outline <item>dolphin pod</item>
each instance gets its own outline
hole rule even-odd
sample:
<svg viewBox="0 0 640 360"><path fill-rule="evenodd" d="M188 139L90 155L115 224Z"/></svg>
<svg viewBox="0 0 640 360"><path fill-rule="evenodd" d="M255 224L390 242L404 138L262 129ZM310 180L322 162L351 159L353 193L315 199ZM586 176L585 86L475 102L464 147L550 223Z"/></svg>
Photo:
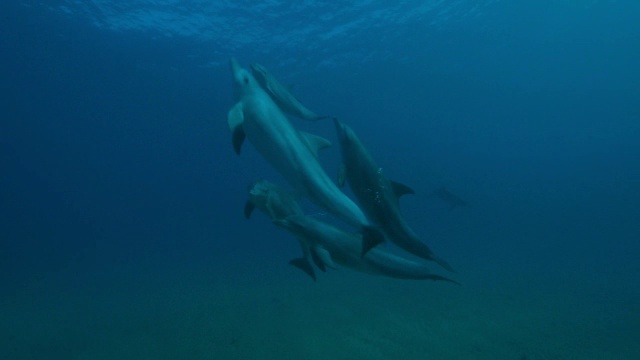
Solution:
<svg viewBox="0 0 640 360"><path fill-rule="evenodd" d="M234 149L239 153L244 139L248 139L259 153L296 189L317 204L364 233L362 254L384 241L384 235L367 218L360 208L336 186L323 169L317 158L317 150L326 146L329 142L316 136L308 136L296 130L280 109L249 72L240 66L236 59L231 59L231 68L240 99L228 113L228 123L232 133Z"/></svg>
<svg viewBox="0 0 640 360"><path fill-rule="evenodd" d="M323 271L341 266L365 273L403 279L424 279L457 282L431 272L424 260L434 261L447 270L453 271L449 264L435 255L426 244L422 242L406 223L399 209L398 199L401 195L414 192L409 187L387 179L352 130L334 118L343 160L339 181L341 187L347 180L358 203L343 193L327 174L318 159L318 150L331 146L329 141L313 134L304 133L294 128L285 114L309 120L317 120L328 116L320 116L306 108L261 65L255 63L251 67L253 74L245 69L232 57L230 64L238 101L229 111L227 121L232 134L232 144L236 153L240 154L244 141L248 140L258 152L293 188L296 195L265 180L258 181L251 186L244 210L247 219L256 208L268 216L274 224L294 235L301 246L302 257L291 260L291 264L301 269L315 281L316 277L312 262ZM306 215L298 204L298 194L305 197L356 230L347 230ZM418 258L411 260L376 247L386 239Z"/></svg>

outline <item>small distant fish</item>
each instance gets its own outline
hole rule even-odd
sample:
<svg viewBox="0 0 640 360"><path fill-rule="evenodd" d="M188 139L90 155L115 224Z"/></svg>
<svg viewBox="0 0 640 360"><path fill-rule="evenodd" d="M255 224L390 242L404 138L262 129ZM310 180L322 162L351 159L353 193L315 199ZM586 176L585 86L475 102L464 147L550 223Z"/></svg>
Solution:
<svg viewBox="0 0 640 360"><path fill-rule="evenodd" d="M466 201L449 191L445 186L441 186L440 188L432 192L431 195L435 196L449 205L451 210L458 207L465 207L469 205Z"/></svg>

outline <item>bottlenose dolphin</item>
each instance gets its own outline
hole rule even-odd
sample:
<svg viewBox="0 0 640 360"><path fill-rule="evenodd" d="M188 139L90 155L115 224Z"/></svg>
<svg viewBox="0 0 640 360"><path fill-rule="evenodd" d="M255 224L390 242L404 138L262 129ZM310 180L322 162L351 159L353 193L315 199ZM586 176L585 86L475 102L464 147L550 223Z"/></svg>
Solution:
<svg viewBox="0 0 640 360"><path fill-rule="evenodd" d="M372 249L364 256L360 256L360 249L361 235L345 231L322 221L309 216L299 215L293 215L283 220L274 220L275 224L289 231L298 237L307 239L316 248L322 248L328 252L335 263L354 270L366 273L401 279L413 279L440 280L452 282L458 284L456 281L431 273L426 264L404 258L379 248Z"/></svg>
<svg viewBox="0 0 640 360"><path fill-rule="evenodd" d="M247 70L243 69L235 59L231 59L231 69L240 100L228 113L228 123L232 133L234 149L239 153L245 137L251 142L256 149L296 190L310 198L314 202L346 222L363 232L363 254L373 247L384 241L384 234L370 223L360 208L338 188L325 172L317 158L318 149L327 146L328 141L315 136L302 134L294 128L280 109Z"/></svg>
<svg viewBox="0 0 640 360"><path fill-rule="evenodd" d="M407 186L390 180L385 177L381 168L376 164L368 151L363 145L352 129L342 123L338 119L334 119L341 148L343 164L341 168L338 181L341 187L347 180L354 194L363 210L372 221L380 226L390 240L401 248L424 259L434 261L449 271L454 271L447 262L437 257L425 243L420 240L413 230L409 227L401 213L398 198L405 194L414 194L413 190Z"/></svg>
<svg viewBox="0 0 640 360"><path fill-rule="evenodd" d="M294 195L282 188L266 180L258 180L249 189L249 198L245 204L244 213L248 220L256 207L268 216L272 221L279 220L283 220L292 215L303 215L303 212ZM315 259L312 254L308 241L302 238L297 237L302 250L303 256L300 258L293 259L288 263L297 267L306 273L315 281L316 276L309 259Z"/></svg>
<svg viewBox="0 0 640 360"><path fill-rule="evenodd" d="M271 97L278 106L286 113L293 116L307 120L318 120L329 117L325 115L319 115L305 107L297 98L270 73L269 73L265 67L256 63L251 65L251 68L254 76L263 88Z"/></svg>
<svg viewBox="0 0 640 360"><path fill-rule="evenodd" d="M446 203L450 206L450 211L457 207L463 207L468 206L468 203L456 195L452 193L443 185L438 189L432 192L431 194L437 197Z"/></svg>

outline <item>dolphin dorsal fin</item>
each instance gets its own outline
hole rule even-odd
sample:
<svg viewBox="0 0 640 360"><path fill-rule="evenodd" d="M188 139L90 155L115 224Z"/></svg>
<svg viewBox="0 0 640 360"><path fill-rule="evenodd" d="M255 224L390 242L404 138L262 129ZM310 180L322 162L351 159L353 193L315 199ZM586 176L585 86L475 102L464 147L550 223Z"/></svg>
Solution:
<svg viewBox="0 0 640 360"><path fill-rule="evenodd" d="M237 154L240 154L241 148L245 138L245 134L243 128L244 117L243 106L241 102L239 102L232 107L228 114L228 125L232 133L232 141L234 149Z"/></svg>
<svg viewBox="0 0 640 360"><path fill-rule="evenodd" d="M409 194L415 194L414 190L408 186L401 183L395 181L391 181L392 187L395 194L397 198L399 198L404 195Z"/></svg>
<svg viewBox="0 0 640 360"><path fill-rule="evenodd" d="M304 132L300 132L301 135L309 148L314 154L317 158L319 150L329 147L333 144L328 140L319 136Z"/></svg>

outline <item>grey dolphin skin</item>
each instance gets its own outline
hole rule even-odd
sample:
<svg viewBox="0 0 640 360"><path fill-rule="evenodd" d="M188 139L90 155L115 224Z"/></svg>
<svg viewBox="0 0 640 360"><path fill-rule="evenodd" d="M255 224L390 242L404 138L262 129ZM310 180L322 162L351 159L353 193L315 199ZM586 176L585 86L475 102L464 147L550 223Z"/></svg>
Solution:
<svg viewBox="0 0 640 360"><path fill-rule="evenodd" d="M447 281L458 284L456 281L447 278L430 272L426 264L406 259L379 248L372 249L364 256L360 255L359 246L361 239L361 234L347 232L334 226L309 216L299 215L293 215L283 220L275 220L274 223L300 238L306 238L316 248L321 248L327 251L335 263L354 270L366 273L400 279L429 280L438 280Z"/></svg>
<svg viewBox="0 0 640 360"><path fill-rule="evenodd" d="M359 207L337 187L325 172L317 158L317 149L327 146L328 141L312 135L306 135L296 130L272 99L257 82L250 72L243 68L235 59L230 59L230 65L239 100L228 113L228 124L232 133L234 150L239 153L244 139L248 139L259 153L298 191L305 195L317 204L347 223L359 229L363 234L362 254L384 241L384 234L371 223Z"/></svg>
<svg viewBox="0 0 640 360"><path fill-rule="evenodd" d="M263 88L271 97L278 106L286 113L295 117L307 120L318 120L330 117L329 116L319 115L305 107L297 98L270 73L267 70L264 66L256 63L251 65L251 68L254 76Z"/></svg>
<svg viewBox="0 0 640 360"><path fill-rule="evenodd" d="M249 188L249 198L245 204L244 213L248 220L254 209L257 208L268 216L272 221L279 220L283 220L290 216L304 214L293 194L278 186L266 180L258 180ZM288 263L306 272L315 282L316 278L314 270L309 259L316 259L312 256L308 240L297 237L302 250L303 256L300 258L293 259Z"/></svg>
<svg viewBox="0 0 640 360"><path fill-rule="evenodd" d="M452 267L445 261L436 256L426 244L420 240L404 219L399 208L399 197L404 194L413 193L412 189L404 185L390 180L385 177L381 168L377 166L369 152L363 145L352 129L336 119L334 120L341 148L343 164L338 181L341 186L347 180L362 209L372 221L380 226L391 241L408 252L424 259L434 261L449 271L453 271Z"/></svg>
<svg viewBox="0 0 640 360"><path fill-rule="evenodd" d="M441 186L440 188L430 193L443 201L449 205L451 211L457 207L463 207L468 206L468 203L456 195L450 192L445 186Z"/></svg>

